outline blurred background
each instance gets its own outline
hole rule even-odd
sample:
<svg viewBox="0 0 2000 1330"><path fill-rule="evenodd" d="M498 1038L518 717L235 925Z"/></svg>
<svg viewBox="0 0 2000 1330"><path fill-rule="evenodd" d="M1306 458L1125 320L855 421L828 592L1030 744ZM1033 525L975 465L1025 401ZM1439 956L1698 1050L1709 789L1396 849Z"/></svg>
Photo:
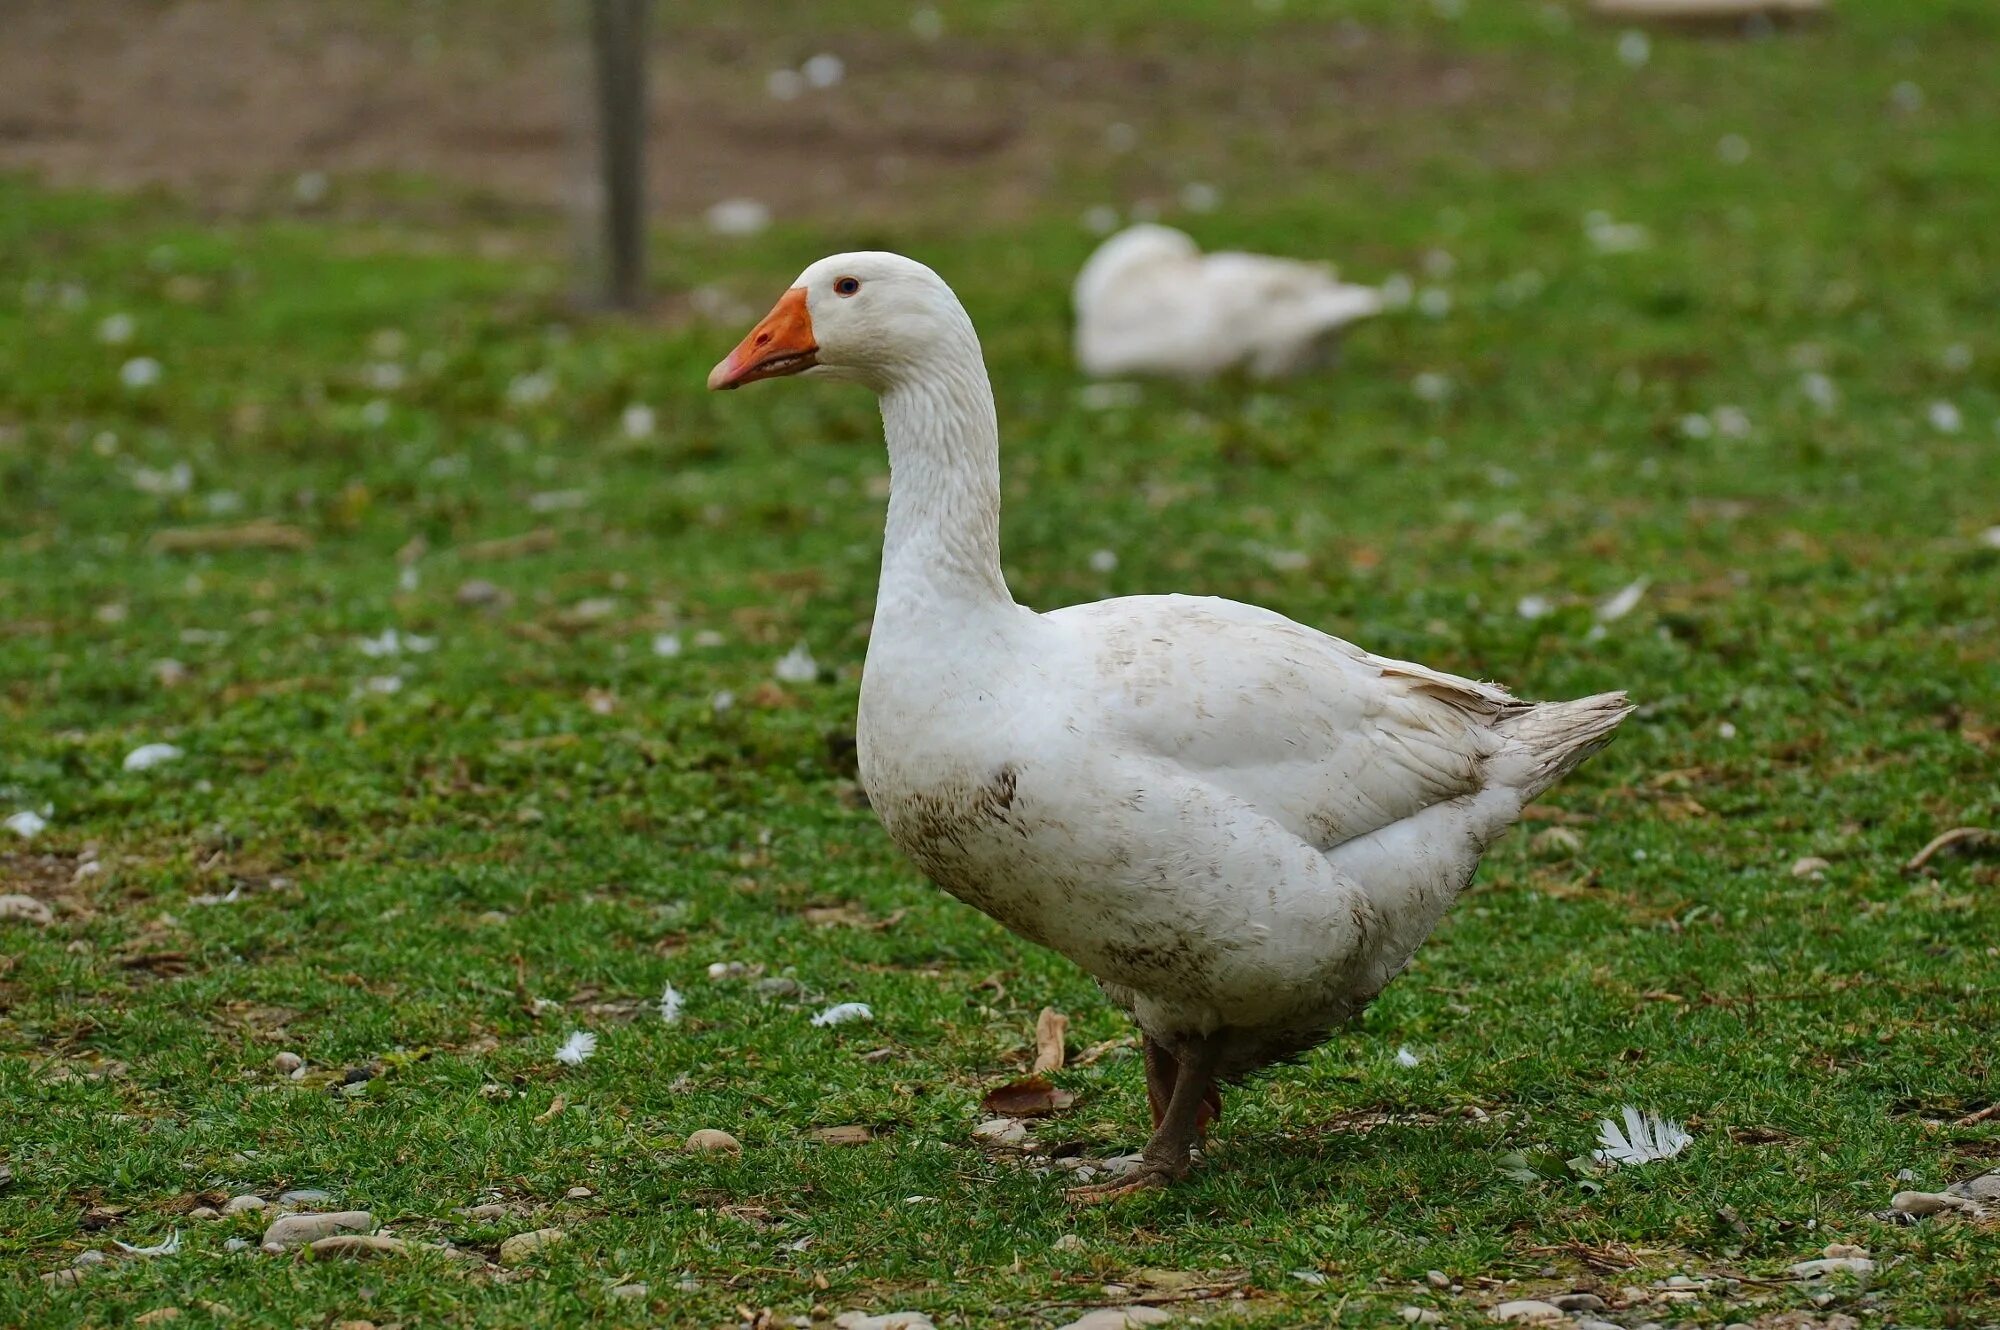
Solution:
<svg viewBox="0 0 2000 1330"><path fill-rule="evenodd" d="M0 15L0 887L48 905L2 949L0 1099L31 1106L0 1125L22 1180L0 1197L11 1258L44 1266L81 1241L78 1197L130 1205L128 1236L163 1241L195 1186L312 1184L440 1224L488 1185L556 1199L585 1177L601 1192L560 1277L697 1277L712 1321L749 1296L805 1307L892 1266L972 1304L1126 1263L1244 1266L1270 1288L1371 1316L1370 1288L1437 1268L1530 1273L1576 1249L1782 1263L1864 1232L1907 1322L1940 1325L1990 1291L1990 1261L1932 1259L1932 1230L1869 1228L1905 1169L1932 1186L1990 1165L1992 1064L2000 866L1977 853L1900 868L1940 831L2000 825L2000 7L1987 0L1858 0L1671 21L1640 0L1607 14L1581 0L864 0L656 5L643 48L645 273L632 311L610 311L589 6L504 0L3 0ZM934 891L888 848L852 779L852 714L872 608L887 478L872 401L809 381L709 395L703 376L811 259L859 246L908 251L954 284L985 340L1002 422L1006 572L1027 605L1171 590L1250 599L1383 652L1553 697L1626 687L1643 708L1538 825L1496 847L1478 885L1365 1025L1231 1107L1231 1164L1192 1206L1284 1195L1246 1223L1142 1227L1074 1256L1054 1245L1074 1224L1025 1171L974 1177L967 1115L1044 1003L1070 1010L1079 1047L1127 1033L1078 974ZM1329 260L1391 307L1349 334L1339 366L1284 382L1088 383L1070 358L1070 281L1108 231L1154 218L1220 248ZM1482 1160L1515 1149L1587 1149L1589 1121L1627 1100L1686 1119L1703 1141L1694 1183L1593 1195L1494 1181ZM716 1229L687 1195L792 1204L803 1195L876 1197L802 1252L796 1228ZM846 1051L789 1007L704 975L738 961L879 1013ZM1112 1061L1067 1073L1099 1121L1070 1126L1096 1148L1145 1115L1134 1067ZM324 1074L424 1048L366 1100L260 1083L280 1047ZM797 1124L887 1123L929 1149L823 1150L799 1142ZM721 1122L751 1146L724 1180L662 1145ZM239 1264L233 1299L295 1320L283 1288ZM549 1051L572 1023L603 1033L596 1060L558 1072ZM384 1265L385 1304L435 1317L418 1276ZM289 1264L318 1311L351 1310L333 1272ZM1384 1109L1368 1143L1330 1123L1329 1104ZM174 1267L107 1287L135 1314ZM649 1015L665 981L690 993L686 1027ZM543 1117L553 1078L601 1111Z"/></svg>

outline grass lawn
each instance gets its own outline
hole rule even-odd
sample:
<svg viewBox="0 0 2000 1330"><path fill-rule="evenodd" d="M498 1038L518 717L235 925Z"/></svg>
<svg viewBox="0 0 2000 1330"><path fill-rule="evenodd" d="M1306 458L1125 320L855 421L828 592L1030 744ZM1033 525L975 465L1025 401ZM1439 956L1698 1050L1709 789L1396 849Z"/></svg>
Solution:
<svg viewBox="0 0 2000 1330"><path fill-rule="evenodd" d="M1114 154L1089 124L1003 217L939 192L726 241L676 219L657 240L667 314L634 322L569 314L561 224L385 183L378 207L209 213L187 198L97 195L0 178L0 812L46 818L32 838L0 831L0 888L50 905L53 922L0 921L0 1325L111 1325L177 1306L181 1324L254 1323L728 1325L914 1308L957 1326L1055 1326L1128 1290L1212 1323L1384 1325L1413 1304L1462 1327L1506 1299L1596 1289L1622 1324L2000 1324L2000 1226L1950 1216L1891 1224L1888 1198L2000 1168L2000 928L2000 858L1949 854L1901 869L1939 831L2000 823L2000 14L1976 0L1851 0L1831 22L1758 41L1621 32L1537 4L1244 6L1181 0L1034 20L1021 5L947 8L952 38L1016 53L1118 51L1159 72L1137 149ZM1001 407L1009 577L1032 606L1168 589L1258 601L1379 650L1557 698L1622 686L1644 705L1617 743L1549 796L1556 813L1505 840L1448 922L1350 1033L1232 1097L1202 1167L1178 1189L1078 1212L1053 1174L972 1140L982 1092L1024 1070L1039 1009L1067 1011L1073 1055L1131 1033L1080 973L929 887L888 845L855 787L848 751L887 484L872 402L835 384L705 394L704 373L810 258L863 244L911 251L953 281L983 332ZM1086 397L1067 357L1067 282L1094 242L1080 214L1143 196L1211 244L1334 256L1357 281L1407 273L1413 306L1355 334L1340 370L1278 387L1149 385L1127 403ZM506 1268L426 1249L367 1264L257 1254L264 1217L190 1218L195 1207L296 1188L486 1259L513 1233L560 1226L565 1240ZM1077 1100L1032 1137L1086 1155L1137 1149L1147 1120L1137 1052L1119 1044L1056 1078ZM1517 1181L1510 1153L1586 1154L1599 1119L1629 1102L1686 1122L1694 1144L1648 1167ZM711 14L759 58L910 36L905 6L868 4L855 17ZM1874 1278L1804 1287L1782 1273L1835 1242L1869 1249ZM71 1287L37 1281L85 1251L179 1234L178 1253L98 1265ZM1355 105L1312 98L1326 61L1352 73ZM733 1132L740 1157L682 1150L697 1128ZM820 677L779 683L773 664L803 642ZM571 1031L595 1032L597 1055L572 1067L553 1055ZM816 1029L812 1013L864 1001L873 1021ZM1214 185L1216 212L1174 206L1186 183ZM1597 606L1642 579L1637 607L1607 622ZM127 754L160 742L180 758L128 771ZM830 1145L814 1129L861 1124L872 1140ZM667 983L686 997L677 1025L655 1010Z"/></svg>

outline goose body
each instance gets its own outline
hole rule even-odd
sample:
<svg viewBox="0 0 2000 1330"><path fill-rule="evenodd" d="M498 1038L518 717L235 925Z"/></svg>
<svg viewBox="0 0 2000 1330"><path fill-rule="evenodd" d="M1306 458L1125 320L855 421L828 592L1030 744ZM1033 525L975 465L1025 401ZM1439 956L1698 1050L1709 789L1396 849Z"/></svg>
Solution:
<svg viewBox="0 0 2000 1330"><path fill-rule="evenodd" d="M1085 264L1074 284L1075 350L1080 368L1096 377L1135 374L1205 377L1240 367L1264 379L1296 373L1325 359L1344 327L1382 312L1383 298L1372 288L1341 282L1327 264L1235 252L1202 253L1190 236L1164 225L1144 224L1127 228L1105 241Z"/></svg>
<svg viewBox="0 0 2000 1330"><path fill-rule="evenodd" d="M1084 968L1142 1029L1156 1126L1142 1182L1177 1176L1218 1085L1310 1048L1365 1004L1400 970L1470 880L1482 854L1533 798L1606 741L1630 708L1617 692L1555 705L1521 702L1497 687L1379 656L1264 609L1226 600L1175 595L1128 597L1038 613L1014 603L999 569L997 425L977 338L957 299L929 269L896 255L861 253L821 260L710 378L717 388L797 371L861 380L880 395L891 462L891 493L877 606L864 670L857 728L861 780L890 838L942 889Z"/></svg>

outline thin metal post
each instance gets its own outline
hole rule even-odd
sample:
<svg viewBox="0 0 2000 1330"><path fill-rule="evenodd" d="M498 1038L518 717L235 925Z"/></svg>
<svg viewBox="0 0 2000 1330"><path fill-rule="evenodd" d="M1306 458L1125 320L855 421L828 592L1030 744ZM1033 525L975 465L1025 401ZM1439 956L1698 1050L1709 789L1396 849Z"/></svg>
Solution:
<svg viewBox="0 0 2000 1330"><path fill-rule="evenodd" d="M646 297L646 242L644 156L646 121L645 19L650 0L590 0L601 184L604 298L613 308L640 309Z"/></svg>

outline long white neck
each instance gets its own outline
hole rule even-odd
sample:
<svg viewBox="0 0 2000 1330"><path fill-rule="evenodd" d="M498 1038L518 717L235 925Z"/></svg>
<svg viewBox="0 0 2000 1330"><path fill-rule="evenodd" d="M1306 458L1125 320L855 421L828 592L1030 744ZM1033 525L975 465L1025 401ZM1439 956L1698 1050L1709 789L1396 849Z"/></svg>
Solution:
<svg viewBox="0 0 2000 1330"><path fill-rule="evenodd" d="M877 614L924 613L1014 606L1000 567L998 429L991 388L979 346L968 319L960 336L949 337L919 363L908 365L881 389L880 400L891 472L891 485Z"/></svg>

